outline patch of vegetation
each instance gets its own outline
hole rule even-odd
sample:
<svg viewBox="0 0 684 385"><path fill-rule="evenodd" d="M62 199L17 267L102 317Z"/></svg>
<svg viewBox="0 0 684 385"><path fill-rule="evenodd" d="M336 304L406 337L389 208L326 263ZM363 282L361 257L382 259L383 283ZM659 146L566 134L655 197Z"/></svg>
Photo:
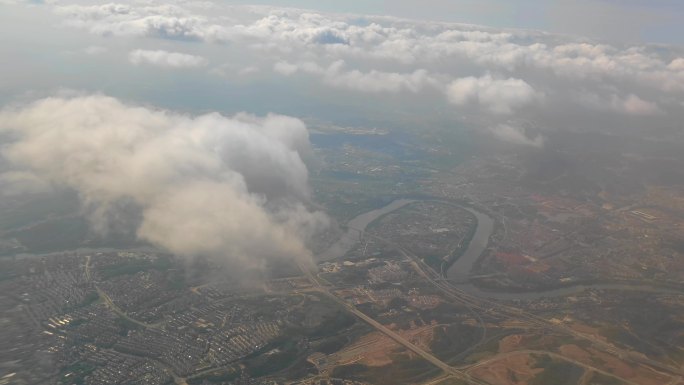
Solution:
<svg viewBox="0 0 684 385"><path fill-rule="evenodd" d="M380 367L371 367L360 364L355 364L340 366L335 368L332 373L333 377L348 379L379 385L391 385L414 384L423 382L433 377L439 373L439 370L423 359L411 359L406 353L392 354L393 363Z"/></svg>
<svg viewBox="0 0 684 385"><path fill-rule="evenodd" d="M183 289L187 287L187 282L185 274L182 270L174 270L168 275L167 282L167 286L172 290L179 290Z"/></svg>
<svg viewBox="0 0 684 385"><path fill-rule="evenodd" d="M365 365L361 364L352 364L348 365L344 365L335 367L332 372L332 377L342 378L345 379L349 379L362 376L369 368Z"/></svg>
<svg viewBox="0 0 684 385"><path fill-rule="evenodd" d="M397 297L390 300L387 307L389 308L398 309L402 308L408 305L408 301L406 299L399 297Z"/></svg>
<svg viewBox="0 0 684 385"><path fill-rule="evenodd" d="M295 364L298 360L302 359L301 354L301 350L298 346L297 342L293 340L287 340L276 349L272 349L268 352L252 359L246 362L247 371L251 377L261 377L276 373L289 367Z"/></svg>
<svg viewBox="0 0 684 385"><path fill-rule="evenodd" d="M65 217L40 223L28 228L22 229L8 234L8 238L15 238L30 251L38 253L72 249L79 247L88 233L88 225L85 219L78 217Z"/></svg>
<svg viewBox="0 0 684 385"><path fill-rule="evenodd" d="M468 311L465 307L460 306L450 303L443 302L436 307L432 309L426 309L420 311L420 317L424 319L428 319L435 320L441 324L449 324L458 321L458 315Z"/></svg>
<svg viewBox="0 0 684 385"><path fill-rule="evenodd" d="M58 384L63 385L81 385L85 384L85 378L97 368L90 364L83 362L79 362L77 363L66 367L61 370L59 375Z"/></svg>
<svg viewBox="0 0 684 385"><path fill-rule="evenodd" d="M141 328L142 328L142 326L125 318L121 317L116 318L116 322L119 327L119 333L122 337L127 335L129 331L133 330L137 330Z"/></svg>
<svg viewBox="0 0 684 385"><path fill-rule="evenodd" d="M621 327L615 326L606 326L599 329L599 333L611 341L622 345L646 354L655 356L660 354L660 352L656 350L649 344L641 340Z"/></svg>
<svg viewBox="0 0 684 385"><path fill-rule="evenodd" d="M589 383L593 385L624 385L624 382L613 377L608 376L600 373L594 373L591 378Z"/></svg>
<svg viewBox="0 0 684 385"><path fill-rule="evenodd" d="M311 363L304 359L300 359L299 361L287 369L286 372L282 374L285 378L292 380L296 380L318 374L318 369Z"/></svg>
<svg viewBox="0 0 684 385"><path fill-rule="evenodd" d="M535 368L542 368L545 370L537 375L528 383L531 385L576 385L583 373L584 369L570 363L553 360L550 356L545 354L540 356L535 356L536 361Z"/></svg>
<svg viewBox="0 0 684 385"><path fill-rule="evenodd" d="M89 292L83 300L77 307L86 307L90 305L99 300L99 294L95 291L91 291L93 292Z"/></svg>
<svg viewBox="0 0 684 385"><path fill-rule="evenodd" d="M357 305L356 304L356 308L363 313L372 318L378 318L380 314L380 309L379 309L372 303L365 303Z"/></svg>
<svg viewBox="0 0 684 385"><path fill-rule="evenodd" d="M334 336L323 340L314 345L314 350L326 354L331 354L336 352L343 348L349 341L349 338L346 336Z"/></svg>
<svg viewBox="0 0 684 385"><path fill-rule="evenodd" d="M672 238L665 241L666 246L667 246L676 251L679 253L684 253L684 238Z"/></svg>
<svg viewBox="0 0 684 385"><path fill-rule="evenodd" d="M436 272L440 272L443 264L444 262L442 258L442 257L435 255L429 255L425 257L424 256L423 260L426 264Z"/></svg>
<svg viewBox="0 0 684 385"><path fill-rule="evenodd" d="M319 326L312 330L304 332L304 333L312 338L330 336L328 335L334 334L339 331L351 327L356 321L355 317L346 311L338 310L333 313L326 314Z"/></svg>
<svg viewBox="0 0 684 385"><path fill-rule="evenodd" d="M468 385L468 383L462 380L451 378L447 378L437 383L436 385Z"/></svg>
<svg viewBox="0 0 684 385"><path fill-rule="evenodd" d="M66 329L72 329L76 328L81 325L85 324L87 321L87 320L83 318L78 318L80 319L76 319L70 322L66 325Z"/></svg>
<svg viewBox="0 0 684 385"><path fill-rule="evenodd" d="M439 326L434 329L434 337L430 347L431 351L438 357L443 360L447 360L463 352L475 344L479 339L482 334L480 328L468 325L456 324L445 326Z"/></svg>
<svg viewBox="0 0 684 385"><path fill-rule="evenodd" d="M205 381L211 383L222 383L234 380L240 377L241 371L237 368L231 367L226 369L214 371L205 375L200 376L190 379L186 380L189 385L197 385L205 383Z"/></svg>

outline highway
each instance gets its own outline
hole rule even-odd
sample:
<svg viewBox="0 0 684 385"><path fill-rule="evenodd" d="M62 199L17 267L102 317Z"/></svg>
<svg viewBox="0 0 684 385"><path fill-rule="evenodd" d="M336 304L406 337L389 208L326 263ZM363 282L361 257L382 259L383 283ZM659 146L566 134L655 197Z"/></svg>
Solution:
<svg viewBox="0 0 684 385"><path fill-rule="evenodd" d="M458 379L463 380L470 384L481 385L489 385L488 383L476 378L474 378L465 372L449 365L430 353L422 349L401 336L365 314L352 305L335 295L326 288L312 272L315 266L307 266L301 261L298 266L316 288L348 311L360 319L403 346L426 360L446 373Z"/></svg>
<svg viewBox="0 0 684 385"><path fill-rule="evenodd" d="M456 302L471 308L476 308L483 312L526 321L537 327L563 334L591 342L594 347L611 354L623 360L652 367L676 377L684 375L684 371L680 368L674 367L629 351L623 350L609 343L589 335L582 333L560 324L555 324L544 318L515 307L503 304L486 298L476 297L462 291L452 285L449 281L445 280L422 260L415 255L390 241L379 237L373 237L393 247L414 262L413 266L418 268L419 273L447 296Z"/></svg>
<svg viewBox="0 0 684 385"><path fill-rule="evenodd" d="M471 371L479 367L488 365L494 362L513 356L523 354L528 354L547 355L556 359L566 361L590 371L593 371L612 378L616 379L629 385L641 385L639 384L618 376L610 372L606 371L576 360L553 352L533 350L518 350L496 355L496 356L480 361L472 365L467 366L467 371Z"/></svg>

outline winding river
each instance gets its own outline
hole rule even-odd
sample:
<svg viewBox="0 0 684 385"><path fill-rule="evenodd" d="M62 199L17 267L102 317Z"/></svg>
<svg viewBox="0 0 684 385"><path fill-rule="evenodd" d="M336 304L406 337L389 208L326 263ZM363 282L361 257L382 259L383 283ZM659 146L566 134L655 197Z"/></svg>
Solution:
<svg viewBox="0 0 684 385"><path fill-rule="evenodd" d="M347 230L336 242L317 258L321 261L327 261L343 257L357 243L361 240L363 233L368 225L375 220L383 216L401 208L411 203L416 202L416 200L404 199L398 199L385 206L359 215L348 222L346 226Z"/></svg>
<svg viewBox="0 0 684 385"><path fill-rule="evenodd" d="M474 234L468 245L466 251L448 268L446 276L450 279L459 282L468 281L470 273L474 265L487 246L489 238L493 231L494 227L494 220L489 216L485 214L467 207L458 206L472 213L477 219L477 226Z"/></svg>
<svg viewBox="0 0 684 385"><path fill-rule="evenodd" d="M660 293L682 293L678 291L649 285L605 284L597 284L585 285L581 284L548 290L529 292L519 292L484 290L468 283L454 285L459 289L474 296L505 300L530 300L566 296L577 294L589 289L599 289L636 291ZM462 208L473 214L477 219L477 228L466 250L447 270L447 277L451 280L462 282L468 281L471 272L480 255L485 251L490 237L494 229L494 220L486 214L465 206L448 203ZM368 225L378 218L420 200L398 199L383 207L361 214L348 222L346 231L339 240L326 251L320 255L319 259L325 261L343 257L361 238L363 233Z"/></svg>

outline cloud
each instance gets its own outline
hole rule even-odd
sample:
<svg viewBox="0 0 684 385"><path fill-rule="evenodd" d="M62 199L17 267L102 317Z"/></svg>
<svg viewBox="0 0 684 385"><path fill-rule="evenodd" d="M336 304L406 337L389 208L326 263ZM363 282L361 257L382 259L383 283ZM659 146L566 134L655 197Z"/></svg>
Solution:
<svg viewBox="0 0 684 385"><path fill-rule="evenodd" d="M503 141L515 144L542 148L544 144L544 138L540 135L529 138L524 129L507 124L500 124L491 128L490 127L490 132L497 138Z"/></svg>
<svg viewBox="0 0 684 385"><path fill-rule="evenodd" d="M521 30L498 30L481 26L447 23L402 20L397 18L365 16L359 23L359 16L323 14L302 10L272 7L232 6L193 7L192 3L162 4L150 1L143 4L112 3L100 5L57 5L53 7L69 26L84 29L94 34L110 36L138 36L199 41L217 43L229 42L247 43L253 48L276 51L283 53L304 52L318 57L349 62L351 58L379 59L407 64L420 64L424 67L440 63L466 60L488 70L496 71L541 70L569 79L597 79L633 83L667 92L684 92L684 72L680 60L659 50L641 46L617 47L576 38ZM377 68L378 72L395 72Z"/></svg>
<svg viewBox="0 0 684 385"><path fill-rule="evenodd" d="M662 112L657 104L644 100L633 94L629 94L625 99L614 98L613 103L615 110L623 111L627 114L632 115L654 115Z"/></svg>
<svg viewBox="0 0 684 385"><path fill-rule="evenodd" d="M276 73L287 76L292 75L299 71L299 67L296 65L284 61L280 61L276 63L275 62L273 69Z"/></svg>
<svg viewBox="0 0 684 385"><path fill-rule="evenodd" d="M684 58L676 58L669 63L667 67L670 71L680 72L684 71Z"/></svg>
<svg viewBox="0 0 684 385"><path fill-rule="evenodd" d="M5 109L0 112L0 132L13 139L2 148L2 155L13 168L12 173L2 174L1 183L16 180L33 184L38 182L71 188L78 192L95 229L104 230L122 214L121 207L135 207L141 218L136 231L138 237L170 252L189 257L199 255L210 256L226 262L254 267L274 258L303 258L309 255L304 243L314 230L325 225L327 220L323 214L306 209L309 194L307 169L302 159L310 150L307 129L300 120L280 115L256 116L241 113L231 118L214 113L194 117L166 111L128 105L107 96L93 95L67 98L50 98L39 100L29 105Z"/></svg>
<svg viewBox="0 0 684 385"><path fill-rule="evenodd" d="M62 21L61 24L118 40L107 47L155 47L155 39L163 50L153 57L151 53L131 60L168 66L198 65L201 61L162 58L161 52L199 52L224 65L207 67L207 77L225 77L228 83L239 82L240 89L273 87L274 77L250 76L256 68L291 77L290 83L296 83L305 75L330 88L311 88L316 93L332 93L334 89L375 94L403 94L401 97L386 99L386 103L411 103L410 97L417 98L411 107L431 113L440 110L444 119L462 117L472 111L468 118L485 129L493 124L506 123L511 118L543 122L550 129L572 126L555 117L569 111L593 110L591 116L606 115L600 130L610 130L630 124L635 130L638 122L618 122L620 116L658 116L658 127L674 127L680 119L682 98L684 98L684 58L678 47L621 44L606 44L581 37L562 36L538 31L517 30L445 22L417 21L381 16L318 13L300 9L260 6L239 6L213 2L210 6L191 2L162 3L159 0L92 5L58 3L47 8L54 10ZM83 87L82 84L65 84L66 87ZM302 96L317 99L320 95L311 94ZM202 79L206 85L217 79ZM429 112L426 105L436 108ZM280 97L276 89L272 96ZM338 96L350 97L347 92Z"/></svg>
<svg viewBox="0 0 684 385"><path fill-rule="evenodd" d="M316 75L322 78L325 83L333 87L371 93L389 92L394 93L406 90L412 92L418 92L428 86L438 86L438 81L429 74L427 70L419 69L408 73L388 72L373 70L366 72L346 69L346 62L339 60L326 67L321 66L314 62L305 62L296 64L280 61L274 65L274 71L287 76L300 72Z"/></svg>
<svg viewBox="0 0 684 385"><path fill-rule="evenodd" d="M680 57L673 59L661 50L640 46L617 47L576 38L522 30L498 30L481 26L447 23L403 20L395 18L364 16L360 23L359 16L323 14L302 10L272 7L232 6L193 7L192 3L164 4L149 1L142 4L111 3L100 5L57 4L54 9L70 26L83 29L98 35L113 36L136 36L218 43L230 42L247 44L250 48L284 53L305 53L321 65L323 57L330 62L342 60L348 63L354 58L418 65L431 73L431 66L447 62L467 62L495 72L541 71L568 79L592 79L616 83L625 82L670 93L684 93L684 72ZM379 72L398 72L380 68L373 68Z"/></svg>
<svg viewBox="0 0 684 385"><path fill-rule="evenodd" d="M543 98L543 94L534 90L528 83L523 80L514 78L502 79L495 79L490 74L479 78L471 77L461 78L457 79L450 83L446 90L447 97L452 104L459 106L464 106L470 104L477 104L495 114L511 114L516 109L532 103Z"/></svg>
<svg viewBox="0 0 684 385"><path fill-rule="evenodd" d="M428 85L436 83L435 81L426 70L420 69L407 73L389 72L374 70L367 72L356 70L344 71L342 62L336 62L325 71L324 78L326 83L339 88L343 88L366 92L398 92L402 90L407 90L413 92L419 92Z"/></svg>
<svg viewBox="0 0 684 385"><path fill-rule="evenodd" d="M655 103L645 100L634 94L630 94L624 97L613 93L605 97L589 92L581 92L576 98L580 99L580 103L592 109L634 116L650 116L662 114L663 112L659 106Z"/></svg>
<svg viewBox="0 0 684 385"><path fill-rule="evenodd" d="M238 75L243 76L248 76L256 74L260 72L260 68L255 66L248 66L243 68L238 71Z"/></svg>
<svg viewBox="0 0 684 385"><path fill-rule="evenodd" d="M89 55L99 55L107 52L109 50L105 47L94 45L92 45L87 47L84 50L85 53Z"/></svg>
<svg viewBox="0 0 684 385"><path fill-rule="evenodd" d="M35 175L29 172L13 171L9 171L0 174L0 195L5 196L12 196L50 191L51 187L49 183L39 178Z"/></svg>
<svg viewBox="0 0 684 385"><path fill-rule="evenodd" d="M175 5L137 5L118 3L109 3L100 5L80 5L76 4L64 5L56 5L55 11L66 19L66 24L73 27L83 29L100 36L142 36L169 39L210 41L224 41L228 40L226 29L216 24L209 22L206 17L194 13L185 8Z"/></svg>
<svg viewBox="0 0 684 385"><path fill-rule="evenodd" d="M174 52L170 52L162 50L145 50L137 49L129 53L129 61L134 65L146 64L163 67L174 68L183 68L200 67L207 64L207 60L202 57L198 56Z"/></svg>

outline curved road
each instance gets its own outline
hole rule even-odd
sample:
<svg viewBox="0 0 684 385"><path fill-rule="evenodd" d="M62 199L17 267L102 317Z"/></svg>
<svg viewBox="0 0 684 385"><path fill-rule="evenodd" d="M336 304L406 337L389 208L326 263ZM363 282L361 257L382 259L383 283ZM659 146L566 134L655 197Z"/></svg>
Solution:
<svg viewBox="0 0 684 385"><path fill-rule="evenodd" d="M593 371L618 380L630 385L641 385L639 384L618 376L612 373L592 366L582 362L553 352L533 350L518 350L497 355L485 360L480 361L470 366L458 367L466 370L467 372L471 371L481 366L487 365L505 358L521 354L532 354L547 355L551 357L569 362L584 369Z"/></svg>

